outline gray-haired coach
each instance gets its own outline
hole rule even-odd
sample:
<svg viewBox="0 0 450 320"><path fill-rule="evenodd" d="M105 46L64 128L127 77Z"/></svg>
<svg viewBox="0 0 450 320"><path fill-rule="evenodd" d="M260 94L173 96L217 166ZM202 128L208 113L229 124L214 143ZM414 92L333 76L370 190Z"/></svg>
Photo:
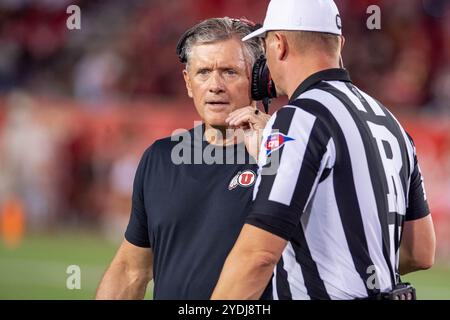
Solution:
<svg viewBox="0 0 450 320"><path fill-rule="evenodd" d="M183 73L188 93L204 123L194 128L185 134L158 140L144 153L136 173L133 192L131 216L124 240L98 288L97 299L139 299L144 297L146 287L150 279L154 280L154 299L209 299L220 274L221 268L243 225L250 206L257 167L247 151L244 137L235 134L239 127L263 128L270 117L262 112L255 112L256 108L250 96L250 75L254 61L263 53L263 46L259 38L243 44L241 38L257 28L249 21L227 18L212 18L199 23L187 31L180 40L176 53L185 66ZM183 161L173 158L180 153ZM205 155L214 155L213 159L206 159ZM182 151L174 153L181 145Z"/></svg>

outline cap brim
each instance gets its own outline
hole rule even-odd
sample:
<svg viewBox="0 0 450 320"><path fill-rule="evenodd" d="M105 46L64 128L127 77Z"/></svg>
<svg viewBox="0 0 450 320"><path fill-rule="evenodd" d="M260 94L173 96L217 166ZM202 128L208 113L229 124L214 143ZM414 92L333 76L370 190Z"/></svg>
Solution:
<svg viewBox="0 0 450 320"><path fill-rule="evenodd" d="M242 41L246 41L252 38L257 37L265 37L265 33L268 31L263 27L249 34L243 38L242 37Z"/></svg>

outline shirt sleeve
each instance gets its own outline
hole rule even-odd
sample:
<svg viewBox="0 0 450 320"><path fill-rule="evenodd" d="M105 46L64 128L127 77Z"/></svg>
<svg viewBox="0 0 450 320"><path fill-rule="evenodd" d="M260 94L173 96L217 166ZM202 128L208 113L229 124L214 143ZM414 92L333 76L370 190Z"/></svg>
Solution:
<svg viewBox="0 0 450 320"><path fill-rule="evenodd" d="M405 220L407 221L416 220L427 216L430 212L428 204L422 175L418 161L417 156L416 150L415 146L411 137L410 136L410 141L413 147L414 163L414 168L413 166L410 182L408 198L408 203Z"/></svg>
<svg viewBox="0 0 450 320"><path fill-rule="evenodd" d="M142 157L139 164L135 175L133 187L131 212L129 222L125 234L125 239L134 245L141 247L150 247L147 216L144 200L144 194L143 190L144 186L145 172L150 160L150 152L151 148L148 148Z"/></svg>
<svg viewBox="0 0 450 320"><path fill-rule="evenodd" d="M261 148L259 173L254 190L253 205L246 222L288 240L299 224L301 215L306 209L316 189L322 174L331 162L330 148L331 134L322 121L312 114L298 107L285 106L276 113L268 123L263 136L263 144Z"/></svg>

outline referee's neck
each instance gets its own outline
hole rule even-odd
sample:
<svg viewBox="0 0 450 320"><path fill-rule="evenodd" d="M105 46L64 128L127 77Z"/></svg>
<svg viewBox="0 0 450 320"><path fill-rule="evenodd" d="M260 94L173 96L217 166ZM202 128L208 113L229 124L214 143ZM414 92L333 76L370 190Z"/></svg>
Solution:
<svg viewBox="0 0 450 320"><path fill-rule="evenodd" d="M286 75L285 86L285 90L283 90L291 100L293 98L292 96L300 84L304 82L307 78L316 73L328 69L339 68L339 62L332 60L319 57L304 58L300 57L298 59L294 59L286 64L286 71L284 74Z"/></svg>

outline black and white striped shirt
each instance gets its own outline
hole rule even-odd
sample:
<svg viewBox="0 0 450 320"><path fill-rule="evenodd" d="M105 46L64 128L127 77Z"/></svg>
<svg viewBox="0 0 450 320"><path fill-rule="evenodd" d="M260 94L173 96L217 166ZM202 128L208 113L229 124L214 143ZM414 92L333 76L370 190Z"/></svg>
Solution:
<svg viewBox="0 0 450 320"><path fill-rule="evenodd" d="M254 204L246 222L286 239L288 243L274 272L273 283L274 299L349 299L366 297L390 290L398 280L399 246L404 221L421 218L429 214L425 192L413 142L392 114L377 101L353 85L347 72L342 69L329 69L312 75L299 86L289 103L273 115L265 129L259 161L260 168L254 191Z"/></svg>

